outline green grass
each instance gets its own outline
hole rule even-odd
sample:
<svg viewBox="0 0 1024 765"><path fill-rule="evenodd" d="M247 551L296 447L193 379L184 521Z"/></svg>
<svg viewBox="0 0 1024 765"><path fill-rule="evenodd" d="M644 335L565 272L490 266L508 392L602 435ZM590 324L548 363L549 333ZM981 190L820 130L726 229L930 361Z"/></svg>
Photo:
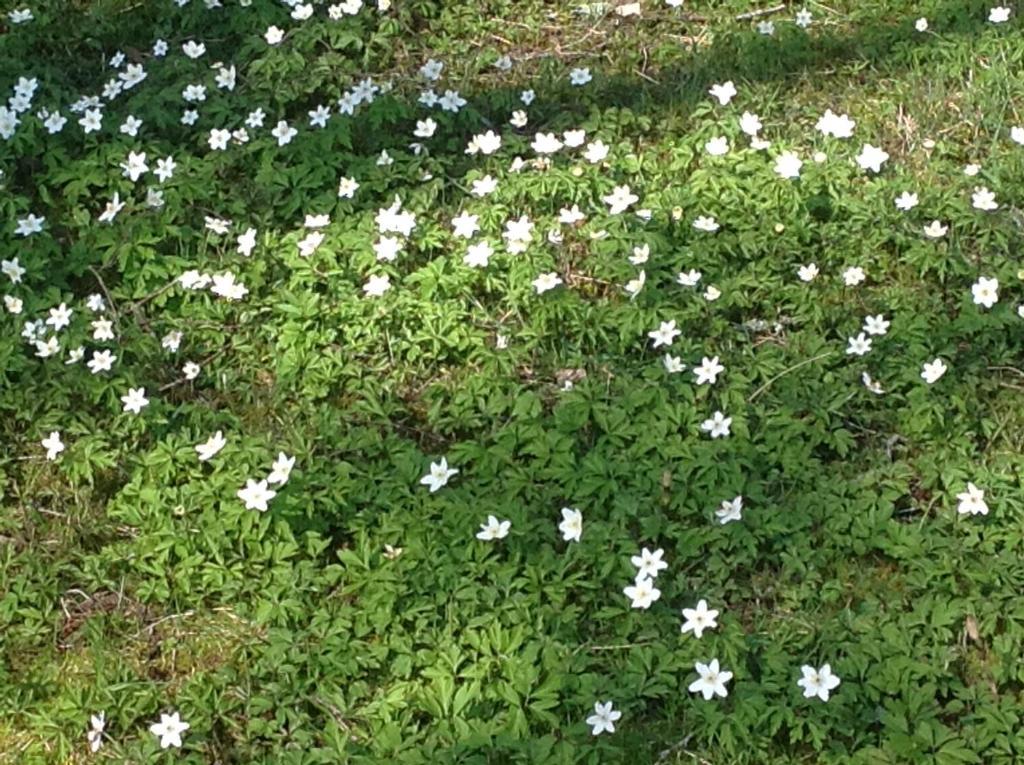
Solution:
<svg viewBox="0 0 1024 765"><path fill-rule="evenodd" d="M815 22L805 31L792 24L798 5L776 14L776 35L758 35L738 0L672 8L647 0L641 19L579 14L564 3L395 1L396 9L328 22L323 5L301 25L270 0L221 9L112 1L34 6L36 20L0 37L0 87L31 75L41 80L32 113L100 91L117 49L146 62L147 80L108 107L101 140L71 122L53 137L29 114L13 140L0 143L3 259L17 256L28 274L3 290L24 300L23 314L0 313L0 625L0 763L669 763L1006 764L1022 761L1022 565L1021 270L1023 150L1008 134L1024 121L1020 4L1007 24L989 24L987 2L809 3ZM603 167L561 151L546 170L509 171L514 156L532 159L533 132L583 128L612 147ZM445 62L443 81L470 101L462 113L428 112L440 125L431 139L414 139L420 67L431 56ZM666 372L646 333L673 318L683 331L670 350L692 367L717 354L727 369L712 387ZM375 262L375 215L398 195L417 216L416 230L394 264ZM394 88L321 132L307 128L306 113L370 75ZM159 210L118 169L130 150L179 163ZM76 310L58 358L37 359L21 328L63 301ZM623 594L640 547L665 549L660 601L636 611ZM235 492L266 473L280 450L298 459L266 514L244 509ZM496 251L487 270L467 269L449 220L468 209ZM250 294L234 303L172 284L187 269L236 273ZM687 693L696 662L714 658L734 674L725 700ZM843 681L827 703L801 698L800 666L829 663ZM257 105L269 116L248 145L210 151L210 128L237 128ZM680 633L681 611L703 598L720 611L719 626L699 639ZM865 316L882 313L893 323L866 357L843 353ZM162 752L147 727L171 710L190 723L182 749ZM62 362L74 346L111 348L119 359L105 375ZM94 343L84 299L104 293L118 340ZM310 259L296 255L305 213L330 213L325 241ZM609 215L601 197L627 183L653 216ZM526 214L536 224L525 254L503 253L504 221ZM195 130L180 125L182 88L201 81L209 88ZM823 138L813 126L827 108L857 120L852 140ZM584 719L609 698L623 714L615 733L593 737ZM750 152L736 122L746 109L760 115L771 150ZM970 480L987 491L988 516L958 516L956 496ZM622 288L639 270L626 259L638 243L650 245L646 287L632 301ZM853 163L863 142L884 147L891 157L876 177ZM441 456L461 472L435 494L418 481ZM583 511L582 541L567 544L556 530L562 506ZM1000 301L988 311L970 301L978 276L999 277ZM497 155L467 157L466 141L489 128L504 137ZM776 177L773 157L790 148L805 160L798 182ZM730 438L710 440L698 427L716 409L734 417ZM513 524L507 539L484 543L473 536L490 513ZM152 403L136 417L122 412L119 396L143 385ZM14 222L31 212L47 215L42 236L15 237ZM208 463L198 462L194 448L221 429L229 444ZM743 521L719 526L712 510L741 493ZM507 124L524 88L536 91L525 130ZM377 300L362 297L368 274L389 273L393 289ZM106 711L105 746L88 753L88 718ZM216 90L211 62L237 66L236 90ZM95 220L115 190L131 202L109 226ZM971 209L971 191L982 184L997 193L996 213ZM300 128L293 143L279 148L267 132L281 118ZM941 356L950 369L934 386L920 380L921 365ZM234 239L251 225L260 232L252 258L237 255ZM50 463L39 441L59 429L68 450ZM558 225L559 209L577 203L588 217L578 228ZM486 172L501 182L485 200L465 193ZM720 107L706 91L732 79L740 94ZM554 270L566 283L538 296L531 280ZM692 219L712 213L723 226L714 236L693 231ZM185 39L205 40L207 56L192 62L179 52ZM928 241L920 231L933 218L951 224L948 237ZM858 264L869 274L864 285L844 288L841 271ZM205 215L233 220L230 237L204 231ZM572 67L589 66L595 79L583 89L567 84ZM129 112L145 120L137 139L116 132ZM892 202L904 190L920 194L920 206L904 214ZM272 48L261 36L270 23L295 31ZM690 267L705 274L695 292L674 283ZM728 135L730 154L708 157L705 141ZM342 175L362 184L352 201L336 196ZM173 43L167 60L148 56L157 36ZM159 344L172 329L185 333L176 355ZM809 286L795 275L809 261L822 271ZM887 389L877 397L860 383L866 370ZM181 379L186 360L203 363L194 383ZM507 75L491 66L504 53L516 62ZM699 297L706 283L723 290L714 303Z"/></svg>

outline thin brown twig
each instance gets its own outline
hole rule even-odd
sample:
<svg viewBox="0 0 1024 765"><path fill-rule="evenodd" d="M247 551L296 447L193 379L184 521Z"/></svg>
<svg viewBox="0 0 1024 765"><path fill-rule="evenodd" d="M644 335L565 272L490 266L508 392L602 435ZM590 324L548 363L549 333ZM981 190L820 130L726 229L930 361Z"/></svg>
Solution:
<svg viewBox="0 0 1024 765"><path fill-rule="evenodd" d="M144 632L148 632L151 634L155 627L162 623L173 620L189 618L195 614L195 611L190 610L182 613L169 615L156 620L137 632L133 637L137 637Z"/></svg>
<svg viewBox="0 0 1024 765"><path fill-rule="evenodd" d="M735 16L735 20L747 20L779 12L785 10L787 6L784 4L779 4L769 8L755 10L742 13Z"/></svg>
<svg viewBox="0 0 1024 765"><path fill-rule="evenodd" d="M134 311L138 309L153 299L173 288L178 283L179 279L175 278L168 283L140 299L131 305L131 309Z"/></svg>
<svg viewBox="0 0 1024 765"><path fill-rule="evenodd" d="M116 321L118 318L118 313L116 305L112 298L110 293L101 275L91 264L88 269L96 278L105 297L110 307L111 312L114 316Z"/></svg>
<svg viewBox="0 0 1024 765"><path fill-rule="evenodd" d="M158 392L163 392L186 382L190 382L189 378L183 377L167 383L158 389ZM225 352L225 349L221 348L211 354L203 359L198 363L201 368L205 366L214 359Z"/></svg>
<svg viewBox="0 0 1024 765"><path fill-rule="evenodd" d="M592 652L618 650L630 649L636 647L640 647L653 644L658 641L651 640L632 643L605 645L589 646L584 644L576 649L573 653L576 654L583 650L587 650Z"/></svg>
<svg viewBox="0 0 1024 765"><path fill-rule="evenodd" d="M751 403L770 387L773 383L782 377L804 366L832 355L833 351L828 351L810 359L806 359L786 369L769 379L752 394L748 399L748 403Z"/></svg>
<svg viewBox="0 0 1024 765"><path fill-rule="evenodd" d="M1015 367L1003 365L997 366L991 366L987 367L987 371L1008 371L1013 372L1019 376L1024 378L1024 371L1021 370Z"/></svg>

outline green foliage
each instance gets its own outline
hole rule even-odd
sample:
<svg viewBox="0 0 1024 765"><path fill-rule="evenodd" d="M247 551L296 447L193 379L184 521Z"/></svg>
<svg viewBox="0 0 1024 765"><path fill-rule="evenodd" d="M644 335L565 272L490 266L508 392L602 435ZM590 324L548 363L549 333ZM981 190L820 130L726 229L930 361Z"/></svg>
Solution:
<svg viewBox="0 0 1024 765"><path fill-rule="evenodd" d="M772 38L733 18L747 3L713 2L695 18L658 6L636 21L537 2L405 2L328 22L323 4L301 25L277 2L215 8L109 2L37 2L35 20L0 37L0 85L38 76L37 106L63 107L102 88L116 50L146 64L147 80L106 108L101 138L70 124L52 136L32 114L0 151L4 251L28 270L22 284L3 287L24 302L22 314L0 314L0 503L0 762L84 762L89 714L107 713L101 761L136 763L169 760L146 727L172 709L189 722L181 763L407 763L1016 763L1024 759L1021 730L1024 561L1020 341L1023 150L1006 137L1024 95L1019 19L991 26L985 2L841 3L805 31L779 16ZM544 168L508 169L515 157L533 158L533 133L582 128L611 148L603 164L562 151ZM443 81L470 101L460 112L428 111L439 127L430 139L411 138L423 109L417 68L432 56L447 62ZM713 386L668 373L646 334L671 319L682 332L669 351L691 366L718 355L727 369ZM621 592L636 573L628 560L644 546L666 550L659 602L634 610ZM76 311L57 358L37 359L21 329L63 302ZM375 217L397 198L418 220L396 261L377 262ZM245 509L236 492L284 452L298 459L265 514ZM449 221L467 210L496 250L488 269L468 268ZM308 111L335 102L367 76L386 88L370 103L315 130ZM714 658L734 673L727 698L706 702L688 691L696 662ZM129 150L176 159L173 179L133 184L119 172ZM237 302L177 283L187 270L235 274L250 292ZM827 704L801 696L799 667L829 663L843 681ZM843 354L866 315L883 313L893 324L863 359ZM211 151L209 130L239 127L254 108L268 115L247 144ZM700 640L680 633L680 610L704 598L722 615ZM823 138L812 126L826 107L858 120L853 141ZM504 224L525 214L536 224L528 251L510 255L501 244ZM84 299L102 293L117 340L94 342ZM79 346L114 350L113 370L94 375L62 354ZM614 734L593 737L584 721L599 699L624 712ZM298 254L305 214L330 214L323 243L310 258ZM736 121L744 109L762 115L771 153L751 151ZM195 129L181 124L182 88L201 81L210 91ZM989 516L958 516L956 495L971 481L987 490ZM892 156L881 175L863 173L853 161L863 142L882 143ZM999 278L1001 300L989 311L972 304L970 286L980 276ZM799 181L778 179L769 158L788 148L805 158ZM460 472L436 494L418 481L441 456ZM582 510L582 541L569 544L556 530L563 506ZM626 183L640 199L627 214L611 216L602 198ZM489 128L503 135L498 154L467 156L466 142ZM647 244L646 285L633 299L621 288L638 273L627 256ZM512 522L508 538L488 543L473 537L489 514ZM733 78L742 96L726 109L706 97L709 85ZM733 418L730 438L709 439L699 427L717 409ZM743 522L718 525L713 510L737 494L744 498ZM138 417L123 413L120 396L143 385L151 403ZM537 91L526 129L507 127L525 88ZM999 212L972 210L969 195L982 184L997 193ZM15 220L46 212L45 235L15 237ZM237 88L216 90L211 62L237 66ZM368 274L388 274L393 288L377 299L362 294ZM228 445L203 463L194 448L220 429ZM940 357L951 367L935 385L923 384L920 365ZM39 441L58 429L68 449L48 462ZM109 226L96 219L116 191L128 205ZM259 232L251 258L237 253L234 238L251 226ZM209 53L194 62L178 52L184 39L205 40ZM584 89L568 85L568 69L588 65L596 79ZM280 118L301 131L283 147L269 133ZM566 284L538 296L530 282L550 271ZM693 229L697 215L714 215L723 227L713 236ZM867 283L847 288L840 274L851 265L865 269ZM144 120L138 139L116 132L129 113ZM467 193L487 173L500 182L484 199ZM578 204L587 220L560 227L559 210ZM704 143L722 134L734 151L710 158ZM174 42L166 61L148 54L156 36ZM920 234L933 218L951 225L939 241ZM230 236L208 230L206 215L233 221ZM920 206L901 213L892 199L914 190ZM146 207L146 183L163 189L163 207ZM290 30L279 46L262 39L270 24ZM700 289L675 283L690 268L703 273ZM337 195L342 176L361 184L351 200ZM811 285L795 276L810 261L822 272ZM886 390L880 397L861 384L865 370ZM492 65L505 52L517 62L507 75ZM202 364L195 381L181 375L186 360ZM183 333L176 353L161 344L169 332ZM928 35L913 31L916 16L930 18Z"/></svg>

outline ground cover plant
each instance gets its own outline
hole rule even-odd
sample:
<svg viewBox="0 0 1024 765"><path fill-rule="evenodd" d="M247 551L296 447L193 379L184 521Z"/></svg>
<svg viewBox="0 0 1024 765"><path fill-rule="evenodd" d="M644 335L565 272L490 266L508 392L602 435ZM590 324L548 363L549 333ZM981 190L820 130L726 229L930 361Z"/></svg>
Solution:
<svg viewBox="0 0 1024 765"><path fill-rule="evenodd" d="M1017 3L938 0L788 4L665 2L155 0L31 0L8 9L0 26L0 283L0 413L0 762L371 763L1013 763L1022 761L1024 505L1021 501L1024 296L1024 41Z"/></svg>

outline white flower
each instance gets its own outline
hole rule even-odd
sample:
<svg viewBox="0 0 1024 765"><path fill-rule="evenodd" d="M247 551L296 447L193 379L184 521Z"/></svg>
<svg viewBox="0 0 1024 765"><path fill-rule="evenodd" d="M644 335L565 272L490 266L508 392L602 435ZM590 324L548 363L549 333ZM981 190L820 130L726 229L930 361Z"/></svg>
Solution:
<svg viewBox="0 0 1024 765"><path fill-rule="evenodd" d="M833 674L828 663L817 669L808 665L801 666L803 677L797 681L798 686L803 688L805 698L817 697L824 702L828 702L830 692L840 684L840 678Z"/></svg>
<svg viewBox="0 0 1024 765"><path fill-rule="evenodd" d="M693 222L693 227L696 229L708 232L716 232L720 227L716 220L713 216L700 216Z"/></svg>
<svg viewBox="0 0 1024 765"><path fill-rule="evenodd" d="M479 215L471 215L464 211L461 215L452 219L452 224L453 232L456 237L461 237L464 239L472 239L473 235L480 229L479 219Z"/></svg>
<svg viewBox="0 0 1024 765"><path fill-rule="evenodd" d="M563 283L563 282L556 272L540 274L532 283L535 290L538 295L555 288Z"/></svg>
<svg viewBox="0 0 1024 765"><path fill-rule="evenodd" d="M807 9L803 9L798 11L795 18L795 23L802 28L808 28L812 22L812 15Z"/></svg>
<svg viewBox="0 0 1024 765"><path fill-rule="evenodd" d="M719 508L715 510L715 515L721 526L731 522L742 520L743 498L741 495L737 495L733 500L723 500Z"/></svg>
<svg viewBox="0 0 1024 765"><path fill-rule="evenodd" d="M628 185L622 185L620 186L615 186L611 194L605 196L601 199L609 206L609 215L615 215L619 214L638 201L639 197L632 193Z"/></svg>
<svg viewBox="0 0 1024 765"><path fill-rule="evenodd" d="M491 541L505 538L508 534L511 524L509 520L500 521L493 515L488 515L487 523L480 525L481 530L476 534L476 538L485 541Z"/></svg>
<svg viewBox="0 0 1024 765"><path fill-rule="evenodd" d="M561 510L562 520L559 524L558 529L563 535L564 541L572 541L579 542L581 538L583 521L582 514L578 509L573 508L563 507Z"/></svg>
<svg viewBox="0 0 1024 765"><path fill-rule="evenodd" d="M444 63L434 59L430 59L420 67L419 72L420 76L429 81L435 81L439 79L444 68Z"/></svg>
<svg viewBox="0 0 1024 765"><path fill-rule="evenodd" d="M937 358L931 362L928 362L923 365L921 376L927 384L934 384L947 372L948 368L944 361L939 358Z"/></svg>
<svg viewBox="0 0 1024 765"><path fill-rule="evenodd" d="M810 282L814 280L819 273L819 270L815 263L811 263L799 267L798 272L798 277L805 282Z"/></svg>
<svg viewBox="0 0 1024 765"><path fill-rule="evenodd" d="M159 722L152 724L149 728L150 732L160 739L160 745L163 750L169 747L181 747L182 743L181 734L190 728L189 724L181 720L178 711L170 715L162 714Z"/></svg>
<svg viewBox="0 0 1024 765"><path fill-rule="evenodd" d="M586 138L586 131L582 129L578 129L576 130L568 130L563 133L563 140L566 147L571 148L576 148L582 145Z"/></svg>
<svg viewBox="0 0 1024 765"><path fill-rule="evenodd" d="M863 170L870 170L876 173L880 173L882 164L889 159L889 154L882 149L868 144L864 144L859 155L855 158L858 164Z"/></svg>
<svg viewBox="0 0 1024 765"><path fill-rule="evenodd" d="M50 461L56 460L57 456L65 450L65 446L61 439L59 431L52 431L48 436L41 441L41 445L46 449L46 459Z"/></svg>
<svg viewBox="0 0 1024 765"><path fill-rule="evenodd" d="M268 481L264 479L258 481L251 479L247 479L245 487L237 492L237 497L242 500L247 510L257 510L265 513L268 509L268 502L276 496L276 491L272 490L268 488Z"/></svg>
<svg viewBox="0 0 1024 765"><path fill-rule="evenodd" d="M501 147L502 141L501 137L489 129L486 133L475 135L466 148L465 153L473 155L479 153L486 155L494 154Z"/></svg>
<svg viewBox="0 0 1024 765"><path fill-rule="evenodd" d="M622 712L613 709L613 702L609 701L603 704L596 701L594 707L595 713L586 719L586 724L592 727L592 735L598 735L606 731L612 734L615 730L614 723L621 718Z"/></svg>
<svg viewBox="0 0 1024 765"><path fill-rule="evenodd" d="M371 275L362 288L367 297L380 297L391 288L390 279L389 275L386 274L382 275Z"/></svg>
<svg viewBox="0 0 1024 765"><path fill-rule="evenodd" d="M666 372L670 374L676 374L685 371L686 366L679 357L666 354L663 359L663 362Z"/></svg>
<svg viewBox="0 0 1024 765"><path fill-rule="evenodd" d="M531 144L531 148L538 154L550 154L555 153L563 148L562 142L556 137L554 133L545 133L537 132L534 140Z"/></svg>
<svg viewBox="0 0 1024 765"><path fill-rule="evenodd" d="M105 726L105 712L101 711L98 715L90 715L90 729L87 733L87 739L89 743L91 752L95 753L101 748L103 741L103 733Z"/></svg>
<svg viewBox="0 0 1024 765"><path fill-rule="evenodd" d="M732 419L731 417L727 417L720 411L714 411L712 417L702 422L700 429L708 433L712 439L729 436Z"/></svg>
<svg viewBox="0 0 1024 765"><path fill-rule="evenodd" d="M313 255L322 243L325 237L325 233L318 231L311 231L302 239L297 242L300 257L308 258Z"/></svg>
<svg viewBox="0 0 1024 765"><path fill-rule="evenodd" d="M398 238L389 236L383 236L371 246L376 254L377 260L391 262L395 261L403 246L402 240Z"/></svg>
<svg viewBox="0 0 1024 765"><path fill-rule="evenodd" d="M631 299L635 298L643 288L646 282L646 272L642 269L636 278L629 281L625 286L625 290L629 294Z"/></svg>
<svg viewBox="0 0 1024 765"><path fill-rule="evenodd" d="M489 259L493 254L493 248L486 240L473 244L468 247L466 253L463 258L463 262L468 266L481 268L486 267L489 263Z"/></svg>
<svg viewBox="0 0 1024 765"><path fill-rule="evenodd" d="M708 665L700 662L695 662L695 669L700 677L689 685L688 690L692 693L702 693L704 700L709 700L714 696L727 697L728 691L725 684L733 677L733 673L720 669L718 660L714 659Z"/></svg>
<svg viewBox="0 0 1024 765"><path fill-rule="evenodd" d="M85 134L89 134L100 130L102 126L102 121L103 113L98 109L91 109L86 111L84 115L79 121L80 126L82 127Z"/></svg>
<svg viewBox="0 0 1024 765"><path fill-rule="evenodd" d="M631 607L646 610L656 601L660 598L661 592L655 587L652 579L638 576L633 585L625 587L623 591L625 595L631 599Z"/></svg>
<svg viewBox="0 0 1024 765"><path fill-rule="evenodd" d="M263 126L266 115L262 109L258 108L247 115L246 122L246 126L252 129L256 129Z"/></svg>
<svg viewBox="0 0 1024 765"><path fill-rule="evenodd" d="M297 129L290 127L286 121L280 120L270 134L276 138L279 146L287 145L298 133Z"/></svg>
<svg viewBox="0 0 1024 765"><path fill-rule="evenodd" d="M671 346L675 338L681 334L681 330L676 329L676 320L672 320L667 322L661 322L659 328L648 333L648 335L653 341L653 347L657 348L661 346Z"/></svg>
<svg viewBox="0 0 1024 765"><path fill-rule="evenodd" d="M647 243L633 248L632 255L628 258L631 264L636 265L641 265L648 262L650 254L650 247Z"/></svg>
<svg viewBox="0 0 1024 765"><path fill-rule="evenodd" d="M351 199L354 195L356 190L359 188L359 184L352 178L344 177L339 180L338 196L341 198L347 198Z"/></svg>
<svg viewBox="0 0 1024 765"><path fill-rule="evenodd" d="M111 223L118 213L124 208L126 203L121 201L118 192L115 192L112 198L107 204L103 212L97 218L98 222L105 223Z"/></svg>
<svg viewBox="0 0 1024 765"><path fill-rule="evenodd" d="M185 55L191 59L197 59L206 53L206 46L202 43L197 43L193 40L189 40L183 44L182 48Z"/></svg>
<svg viewBox="0 0 1024 765"><path fill-rule="evenodd" d="M240 300L248 293L248 289L241 283L236 281L234 273L230 272L226 272L221 274L216 274L212 276L211 292L216 295L224 298L228 300Z"/></svg>
<svg viewBox="0 0 1024 765"><path fill-rule="evenodd" d="M50 308L48 317L45 321L45 324L52 326L53 330L57 332L69 325L73 313L72 309L68 308L65 303L61 303L57 308Z"/></svg>
<svg viewBox="0 0 1024 765"><path fill-rule="evenodd" d="M787 151L777 157L774 169L779 176L786 179L797 178L799 177L803 162L795 153Z"/></svg>
<svg viewBox="0 0 1024 765"><path fill-rule="evenodd" d="M1013 126L1010 131L1010 136L1011 140L1020 145L1024 145L1024 126Z"/></svg>
<svg viewBox="0 0 1024 765"><path fill-rule="evenodd" d="M998 301L998 282L997 278L980 277L976 283L972 285L972 295L974 304L983 306L985 308L992 308L994 304Z"/></svg>
<svg viewBox="0 0 1024 765"><path fill-rule="evenodd" d="M453 90L446 90L438 102L443 110L456 113L467 103L466 99L462 98L458 92Z"/></svg>
<svg viewBox="0 0 1024 765"><path fill-rule="evenodd" d="M25 237L38 233L42 231L45 220L45 216L37 216L33 214L29 214L24 218L18 219L15 229L15 234Z"/></svg>
<svg viewBox="0 0 1024 765"><path fill-rule="evenodd" d="M924 234L930 238L942 238L948 231L948 226L944 225L939 220L933 220L932 222L924 227Z"/></svg>
<svg viewBox="0 0 1024 765"><path fill-rule="evenodd" d="M210 151L215 152L223 152L227 147L227 143L231 138L231 130L222 130L217 127L210 131L210 136L206 143L210 146Z"/></svg>
<svg viewBox="0 0 1024 765"><path fill-rule="evenodd" d="M586 84L593 80L589 68L574 68L570 73L570 84L574 86L581 86Z"/></svg>
<svg viewBox="0 0 1024 765"><path fill-rule="evenodd" d="M753 137L757 136L763 125L757 114L745 111L741 117L739 122L740 130L749 136Z"/></svg>
<svg viewBox="0 0 1024 765"><path fill-rule="evenodd" d="M668 569L668 564L663 560L664 550L660 548L652 552L648 548L644 547L639 555L631 557L630 561L638 570L636 575L636 579L651 578L656 578L661 570Z"/></svg>
<svg viewBox="0 0 1024 765"><path fill-rule="evenodd" d="M856 123L845 114L840 115L836 115L831 109L827 109L824 115L820 118L816 124L816 129L824 135L842 139L848 138L852 136Z"/></svg>
<svg viewBox="0 0 1024 765"><path fill-rule="evenodd" d="M720 611L708 609L707 600L700 599L694 609L685 608L681 610L685 620L681 628L682 633L692 632L696 638L701 639L704 629L714 629L718 626L716 619Z"/></svg>
<svg viewBox="0 0 1024 765"><path fill-rule="evenodd" d="M972 196L972 206L976 209L984 211L995 211L999 206L995 199L995 194L986 187L976 187Z"/></svg>
<svg viewBox="0 0 1024 765"><path fill-rule="evenodd" d="M59 342L57 336L53 336L44 342L39 340L35 340L36 356L40 358L47 358L52 356L59 352L60 348Z"/></svg>
<svg viewBox="0 0 1024 765"><path fill-rule="evenodd" d="M215 80L218 87L229 91L233 91L235 87L237 74L235 67L232 65L230 66L219 66Z"/></svg>
<svg viewBox="0 0 1024 765"><path fill-rule="evenodd" d="M693 368L693 372L696 378L696 384L698 385L715 383L719 374L725 370L725 366L720 363L718 355L710 359L705 356L699 366Z"/></svg>
<svg viewBox="0 0 1024 765"><path fill-rule="evenodd" d="M475 196L482 197L492 193L497 189L498 181L488 174L482 178L473 180L471 184L471 193Z"/></svg>
<svg viewBox="0 0 1024 765"><path fill-rule="evenodd" d="M138 388L130 388L127 394L120 397L120 399L123 403L123 411L139 414L144 407L148 406L149 402L145 395L145 390L142 386Z"/></svg>
<svg viewBox="0 0 1024 765"><path fill-rule="evenodd" d="M729 143L727 137L723 136L716 136L707 141L705 145L705 149L708 154L712 156L722 156L728 153L729 149Z"/></svg>
<svg viewBox="0 0 1024 765"><path fill-rule="evenodd" d="M53 112L47 116L44 122L44 126L47 130L49 134L56 134L61 132L68 122L68 118L65 117L58 112ZM121 125L121 132L129 132L124 130L125 125ZM127 133L134 136L134 132Z"/></svg>
<svg viewBox="0 0 1024 765"><path fill-rule="evenodd" d="M998 6L991 9L987 20L993 23L1003 23L1009 20L1011 9L1005 6Z"/></svg>
<svg viewBox="0 0 1024 765"><path fill-rule="evenodd" d="M117 357L113 355L111 351L108 350L94 351L94 352L89 362L87 362L87 366L92 374L97 374L104 371L109 371Z"/></svg>
<svg viewBox="0 0 1024 765"><path fill-rule="evenodd" d="M862 356L871 351L872 344L872 340L866 337L865 333L861 332L855 337L848 338L848 345L846 349L846 355L852 355Z"/></svg>
<svg viewBox="0 0 1024 765"><path fill-rule="evenodd" d="M127 161L121 164L123 175L133 182L135 182L145 173L149 170L146 160L146 152L141 153L129 152Z"/></svg>
<svg viewBox="0 0 1024 765"><path fill-rule="evenodd" d="M716 84L711 87L708 92L713 98L717 99L720 105L727 105L738 92L731 80L721 84Z"/></svg>
<svg viewBox="0 0 1024 765"><path fill-rule="evenodd" d="M267 480L268 484L283 485L288 481L296 460L294 456L290 457L283 452L279 452L277 457L271 467L271 472L268 476Z"/></svg>
<svg viewBox="0 0 1024 765"><path fill-rule="evenodd" d="M963 169L964 174L970 177L977 176L980 172L981 168L980 165L973 163L968 163Z"/></svg>
<svg viewBox="0 0 1024 765"><path fill-rule="evenodd" d="M173 157L169 156L158 160L155 170L153 171L160 183L163 183L173 177L174 171L177 167Z"/></svg>
<svg viewBox="0 0 1024 765"><path fill-rule="evenodd" d="M559 216L559 223L566 225L574 225L579 222L585 220L586 216L580 209L578 204L574 204L572 208L561 208Z"/></svg>
<svg viewBox="0 0 1024 765"><path fill-rule="evenodd" d="M886 320L882 314L866 317L863 328L864 331L871 335L880 336L885 335L891 323Z"/></svg>
<svg viewBox="0 0 1024 765"><path fill-rule="evenodd" d="M273 25L268 27L265 33L264 37L268 45L277 45L283 40L284 34L283 30Z"/></svg>
<svg viewBox="0 0 1024 765"><path fill-rule="evenodd" d="M226 444L226 439L220 429L205 442L194 447L198 455L199 461L204 462L209 460L219 452Z"/></svg>
<svg viewBox="0 0 1024 765"><path fill-rule="evenodd" d="M702 273L692 268L689 272L680 272L677 276L677 283L685 287L693 287L698 284L702 277Z"/></svg>
<svg viewBox="0 0 1024 765"><path fill-rule="evenodd" d="M926 17L921 17L916 20L915 25L915 29L919 32L923 32L927 31L928 27L928 21Z"/></svg>
<svg viewBox="0 0 1024 765"><path fill-rule="evenodd" d="M450 478L458 473L459 469L449 468L446 458L441 458L440 462L436 463L431 462L429 472L420 479L420 484L429 486L431 493L435 492L447 484Z"/></svg>
<svg viewBox="0 0 1024 765"><path fill-rule="evenodd" d="M596 164L602 162L609 154L610 148L600 140L598 140L588 143L583 155L586 160L592 164Z"/></svg>
<svg viewBox="0 0 1024 765"><path fill-rule="evenodd" d="M237 247L237 252L245 257L250 257L256 243L257 229L249 227L242 235L238 236L236 241Z"/></svg>
<svg viewBox="0 0 1024 765"><path fill-rule="evenodd" d="M860 267L850 267L844 270L843 275L844 284L847 286L855 286L863 282L866 277L864 270Z"/></svg>
<svg viewBox="0 0 1024 765"><path fill-rule="evenodd" d="M917 193L903 192L900 196L895 199L895 204L896 208L902 211L908 211L917 206L919 202Z"/></svg>
<svg viewBox="0 0 1024 765"><path fill-rule="evenodd" d="M984 491L971 482L967 483L967 491L958 494L957 499L959 500L958 509L958 514L983 515L987 515L989 511L987 504L984 499Z"/></svg>

